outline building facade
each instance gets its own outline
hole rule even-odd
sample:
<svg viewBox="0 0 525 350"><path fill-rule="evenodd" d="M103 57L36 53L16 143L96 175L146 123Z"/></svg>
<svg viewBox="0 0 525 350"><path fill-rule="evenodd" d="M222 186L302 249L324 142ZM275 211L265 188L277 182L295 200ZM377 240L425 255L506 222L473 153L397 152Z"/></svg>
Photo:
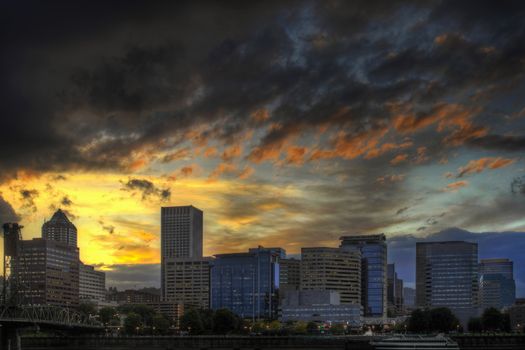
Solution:
<svg viewBox="0 0 525 350"><path fill-rule="evenodd" d="M337 248L316 247L318 248L302 248L301 252L302 256L301 265L301 273L300 290L330 290L339 292L341 300L341 304L361 304L361 255L359 251L348 251Z"/></svg>
<svg viewBox="0 0 525 350"><path fill-rule="evenodd" d="M344 324L350 327L362 327L362 307L359 303L349 304L341 304L339 292L329 290L307 290L293 291L289 290L286 294L282 301L280 318L281 322L299 321L338 324Z"/></svg>
<svg viewBox="0 0 525 350"><path fill-rule="evenodd" d="M185 307L194 307L206 309L210 309L210 271L212 258L206 258L194 259L188 258L184 259L178 258L169 258L164 261L165 267L164 279L162 284L165 288L163 296L163 300L180 303L184 304Z"/></svg>
<svg viewBox="0 0 525 350"><path fill-rule="evenodd" d="M79 305L79 252L78 248L65 243L54 240L48 240L40 238L29 240L20 241L21 247L14 271L18 284L17 290L24 304L57 305L55 306L73 307Z"/></svg>
<svg viewBox="0 0 525 350"><path fill-rule="evenodd" d="M385 318L387 315L387 249L386 238L384 234L378 234L376 235L365 235L345 236L341 237L341 248L350 251L359 251L361 254L361 300L364 310L364 316L372 318Z"/></svg>
<svg viewBox="0 0 525 350"><path fill-rule="evenodd" d="M94 266L87 265L80 262L79 265L79 295L80 301L87 301L94 302L95 304L106 301L106 286L105 279L106 277L104 272L95 270Z"/></svg>
<svg viewBox="0 0 525 350"><path fill-rule="evenodd" d="M406 287L404 287L403 290L403 299L404 307L407 308L413 308L415 305L415 296L416 292L414 288Z"/></svg>
<svg viewBox="0 0 525 350"><path fill-rule="evenodd" d="M197 260L202 258L203 242L203 212L200 210L190 205L191 206L183 206L161 207L161 292L162 298L167 298L168 294L173 295L174 291L168 291L165 282L167 280L166 271L166 265L169 258L172 264L174 259L192 259Z"/></svg>
<svg viewBox="0 0 525 350"><path fill-rule="evenodd" d="M300 272L301 260L296 259L292 258L287 258L279 260L279 292L282 293L289 290L299 290L301 277Z"/></svg>
<svg viewBox="0 0 525 350"><path fill-rule="evenodd" d="M403 280L398 278L397 273L395 269L395 264L388 264L387 269L387 295L388 307L390 311L389 314L398 314L402 313L404 309L403 286Z"/></svg>
<svg viewBox="0 0 525 350"><path fill-rule="evenodd" d="M121 291L117 291L116 288L110 288L107 297L108 301L117 303L118 305L131 304L143 304L156 303L160 301L160 296L158 293L154 293L142 290L138 290L130 289Z"/></svg>
<svg viewBox="0 0 525 350"><path fill-rule="evenodd" d="M416 242L416 303L419 308L447 307L451 309L464 326L470 317L479 316L478 258L478 248L477 243L458 241L448 241L444 242Z"/></svg>
<svg viewBox="0 0 525 350"><path fill-rule="evenodd" d="M513 305L515 300L516 289L513 272L513 262L508 259L482 259L479 265L480 304L483 309L493 307L500 309Z"/></svg>
<svg viewBox="0 0 525 350"><path fill-rule="evenodd" d="M250 249L248 253L219 254L215 256L211 272L211 308L215 310L226 308L243 318L260 319L277 319L279 277L279 260L280 254L273 249L267 249L260 247L255 249Z"/></svg>
<svg viewBox="0 0 525 350"><path fill-rule="evenodd" d="M77 230L73 223L69 220L65 213L59 208L53 215L51 219L43 224L42 229L42 238L49 240L58 241L73 247L77 247Z"/></svg>

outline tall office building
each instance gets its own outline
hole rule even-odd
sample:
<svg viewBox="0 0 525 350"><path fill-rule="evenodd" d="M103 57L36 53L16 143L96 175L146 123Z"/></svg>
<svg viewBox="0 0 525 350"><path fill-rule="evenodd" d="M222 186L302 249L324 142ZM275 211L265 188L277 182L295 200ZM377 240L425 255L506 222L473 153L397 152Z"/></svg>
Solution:
<svg viewBox="0 0 525 350"><path fill-rule="evenodd" d="M419 308L434 307L449 307L464 325L469 317L475 316L479 313L478 304L478 248L477 243L458 241L448 241L444 242L416 242L416 303Z"/></svg>
<svg viewBox="0 0 525 350"><path fill-rule="evenodd" d="M405 309L408 308L413 308L415 305L415 292L416 292L414 288L406 287L404 287L403 290L403 302Z"/></svg>
<svg viewBox="0 0 525 350"><path fill-rule="evenodd" d="M210 309L210 265L213 258L202 258L198 259L186 258L169 258L164 260L164 268L165 274L162 283L165 288L163 295L164 300L184 304L185 307L194 307L204 309Z"/></svg>
<svg viewBox="0 0 525 350"><path fill-rule="evenodd" d="M344 250L353 251L359 251L361 254L361 300L364 310L364 316L371 318L383 318L387 316L387 251L386 238L384 234L378 234L376 235L365 235L345 236L341 237L341 243L340 247Z"/></svg>
<svg viewBox="0 0 525 350"><path fill-rule="evenodd" d="M341 304L361 304L361 255L359 251L346 251L339 248L332 248L318 247L316 248L302 248L301 252L302 256L301 265L301 279L300 286L301 290L330 290L339 292Z"/></svg>
<svg viewBox="0 0 525 350"><path fill-rule="evenodd" d="M300 274L300 270L301 260L292 258L286 258L284 259L280 259L279 264L279 288L280 294L290 290L292 291L299 290L300 286L300 281L301 277Z"/></svg>
<svg viewBox="0 0 525 350"><path fill-rule="evenodd" d="M403 298L403 280L398 278L397 273L395 269L395 264L388 264L387 269L387 298L389 310L391 310L395 314L401 313L404 307Z"/></svg>
<svg viewBox="0 0 525 350"><path fill-rule="evenodd" d="M92 302L96 304L106 301L106 293L105 274L103 271L99 271L95 270L94 266L84 264L80 261L79 268L79 297L81 301L87 301Z"/></svg>
<svg viewBox="0 0 525 350"><path fill-rule="evenodd" d="M161 251L162 259L171 258L201 258L203 247L203 212L192 206L177 206L173 207L161 207Z"/></svg>
<svg viewBox="0 0 525 350"><path fill-rule="evenodd" d="M219 254L215 256L211 272L211 309L217 309L226 308L243 318L260 319L276 319L278 300L277 291L279 287L279 253L274 249L260 248L251 249L246 253Z"/></svg>
<svg viewBox="0 0 525 350"><path fill-rule="evenodd" d="M203 211L191 206L185 206L161 207L161 296L165 299L172 295L176 292L167 290L168 286L165 284L167 280L166 271L168 258L172 263L174 259L181 259L185 260L189 259L198 260L202 258L203 244ZM170 288L175 288L175 285L170 285Z"/></svg>
<svg viewBox="0 0 525 350"><path fill-rule="evenodd" d="M17 275L17 279L19 283L17 289L23 304L41 304L63 306L67 307L79 305L79 252L78 248L59 241L34 238L36 239L20 241L21 248L18 257L14 271Z"/></svg>
<svg viewBox="0 0 525 350"><path fill-rule="evenodd" d="M77 230L73 223L69 220L65 213L59 208L54 214L50 220L45 222L42 227L42 238L47 240L51 240L61 242L73 247L77 247Z"/></svg>
<svg viewBox="0 0 525 350"><path fill-rule="evenodd" d="M513 305L515 301L515 290L516 288L513 273L513 262L508 259L482 259L479 266L480 303L482 308L494 307L499 309Z"/></svg>

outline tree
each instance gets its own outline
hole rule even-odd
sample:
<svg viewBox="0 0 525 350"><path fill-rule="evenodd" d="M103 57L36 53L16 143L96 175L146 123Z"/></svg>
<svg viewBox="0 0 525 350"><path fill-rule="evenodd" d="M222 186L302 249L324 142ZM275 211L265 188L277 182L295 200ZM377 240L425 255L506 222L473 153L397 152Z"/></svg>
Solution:
<svg viewBox="0 0 525 350"><path fill-rule="evenodd" d="M497 309L492 307L485 309L482 315L482 326L485 331L492 331L501 330L504 328L503 321L503 314Z"/></svg>
<svg viewBox="0 0 525 350"><path fill-rule="evenodd" d="M345 325L339 323L331 326L330 331L331 333L335 335L339 335L344 334L346 329L345 326Z"/></svg>
<svg viewBox="0 0 525 350"><path fill-rule="evenodd" d="M101 322L105 325L107 325L111 323L111 321L119 319L118 318L116 309L111 307L104 307L99 310L99 318Z"/></svg>
<svg viewBox="0 0 525 350"><path fill-rule="evenodd" d="M170 326L170 322L164 315L160 314L156 314L153 318L152 323L156 334L157 333L158 333L162 335L166 334L168 331Z"/></svg>
<svg viewBox="0 0 525 350"><path fill-rule="evenodd" d="M191 309L184 313L181 319L180 323L181 325L181 329L189 331L192 334L202 334L205 330L201 316L198 310L194 309Z"/></svg>
<svg viewBox="0 0 525 350"><path fill-rule="evenodd" d="M296 334L306 334L307 332L307 323L303 321L299 321L297 322L296 322L293 328L293 332Z"/></svg>
<svg viewBox="0 0 525 350"><path fill-rule="evenodd" d="M311 334L315 334L319 332L319 327L316 322L311 321L309 322L308 322L306 327L307 329L307 333Z"/></svg>
<svg viewBox="0 0 525 350"><path fill-rule="evenodd" d="M155 317L156 312L153 307L147 305L139 304L129 304L125 305L119 306L119 310L124 314L134 313L139 315L141 317L141 321L147 326L152 326L152 322L154 315Z"/></svg>
<svg viewBox="0 0 525 350"><path fill-rule="evenodd" d="M470 318L468 322L468 331L472 333L481 333L482 329L482 323L481 318L477 317L473 317L475 318Z"/></svg>
<svg viewBox="0 0 525 350"><path fill-rule="evenodd" d="M238 329L240 322L236 315L228 309L220 309L215 311L213 318L214 332L221 334L226 334Z"/></svg>
<svg viewBox="0 0 525 350"><path fill-rule="evenodd" d="M124 328L126 333L129 334L136 334L138 333L138 329L142 326L141 321L141 316L133 312L129 312L126 316L124 323Z"/></svg>
<svg viewBox="0 0 525 350"><path fill-rule="evenodd" d="M94 303L90 302L84 302L80 304L78 308L79 312L84 314L87 316L92 316L97 314L96 306Z"/></svg>
<svg viewBox="0 0 525 350"><path fill-rule="evenodd" d="M430 317L428 310L423 310L417 309L412 312L410 317L408 321L408 330L412 332L419 333L424 333L429 331L431 322Z"/></svg>
<svg viewBox="0 0 525 350"><path fill-rule="evenodd" d="M433 331L445 332L446 333L457 329L459 325L459 321L455 316L450 309L442 307L443 308L436 308L430 310L430 329Z"/></svg>

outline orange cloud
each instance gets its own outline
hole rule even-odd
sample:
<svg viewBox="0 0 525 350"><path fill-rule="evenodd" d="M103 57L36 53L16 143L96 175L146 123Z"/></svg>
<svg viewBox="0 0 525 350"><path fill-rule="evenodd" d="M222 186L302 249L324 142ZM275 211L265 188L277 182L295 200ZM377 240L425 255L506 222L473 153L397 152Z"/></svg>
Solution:
<svg viewBox="0 0 525 350"><path fill-rule="evenodd" d="M310 160L327 159L336 157L340 157L346 159L353 159L367 153L376 148L381 138L388 132L388 128L383 127L372 130L363 132L361 132L355 135L348 135L342 132L337 135L335 139L335 147L330 150L313 150Z"/></svg>
<svg viewBox="0 0 525 350"><path fill-rule="evenodd" d="M242 155L242 148L239 144L235 144L230 147L225 149L221 157L223 160L227 162L232 160Z"/></svg>
<svg viewBox="0 0 525 350"><path fill-rule="evenodd" d="M270 117L268 110L264 108L260 109L259 109L252 113L251 117L252 119L253 120L258 123L261 123L269 119Z"/></svg>
<svg viewBox="0 0 525 350"><path fill-rule="evenodd" d="M366 154L364 158L366 159L370 159L375 158L384 154L391 151L398 149L404 149L412 146L414 142L408 141L406 141L400 144L390 143L386 143L377 148L375 148L371 150Z"/></svg>
<svg viewBox="0 0 525 350"><path fill-rule="evenodd" d="M218 152L216 147L209 147L203 152L204 157L209 158L214 157Z"/></svg>
<svg viewBox="0 0 525 350"><path fill-rule="evenodd" d="M465 187L469 185L469 182L467 181L456 181L458 182L454 182L447 185L443 190L447 192L455 192L459 190L461 188Z"/></svg>
<svg viewBox="0 0 525 350"><path fill-rule="evenodd" d="M240 179L246 179L250 177L255 171L252 167L246 166L241 172L238 177Z"/></svg>
<svg viewBox="0 0 525 350"><path fill-rule="evenodd" d="M408 156L408 154L404 153L405 154L400 154L393 158L390 162L390 164L395 165L396 165L407 160Z"/></svg>
<svg viewBox="0 0 525 350"><path fill-rule="evenodd" d="M189 150L188 148L184 148L175 151L164 156L161 161L164 163L166 163L182 159L188 158L190 154Z"/></svg>
<svg viewBox="0 0 525 350"><path fill-rule="evenodd" d="M287 156L285 160L285 163L297 165L302 165L304 162L304 157L308 150L306 147L300 147L292 146L287 149Z"/></svg>
<svg viewBox="0 0 525 350"><path fill-rule="evenodd" d="M458 168L458 178L467 175L475 173L479 173L487 169L496 169L506 167L512 164L517 160L513 159L509 159L498 157L486 157L476 160L471 160L466 166Z"/></svg>
<svg viewBox="0 0 525 350"><path fill-rule="evenodd" d="M221 176L222 174L229 173L234 173L236 170L236 166L232 164L228 163L221 163L210 173L209 178L209 180L215 180Z"/></svg>

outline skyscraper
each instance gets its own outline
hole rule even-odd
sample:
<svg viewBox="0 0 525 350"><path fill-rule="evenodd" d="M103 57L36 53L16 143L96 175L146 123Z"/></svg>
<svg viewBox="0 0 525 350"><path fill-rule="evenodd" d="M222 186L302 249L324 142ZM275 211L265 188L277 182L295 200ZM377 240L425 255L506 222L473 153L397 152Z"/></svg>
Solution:
<svg viewBox="0 0 525 350"><path fill-rule="evenodd" d="M387 251L386 238L384 234L378 234L376 235L367 235L345 236L341 237L341 243L340 247L344 250L355 251L360 251L361 255L361 300L364 310L364 317L376 317L383 318L387 316Z"/></svg>
<svg viewBox="0 0 525 350"><path fill-rule="evenodd" d="M168 290L168 282L167 269L169 260L170 268L175 268L175 261L180 260L185 262L182 265L178 264L176 269L185 268L190 269L183 275L188 275L195 271L193 264L187 263L194 260L197 265L203 264L207 266L208 262L202 259L203 243L203 212L191 205L189 206L161 207L161 290L162 298L166 300L170 299L175 295L181 295L175 292L183 287L174 280L169 285L170 290ZM195 280L200 280L200 277L196 277Z"/></svg>
<svg viewBox="0 0 525 350"><path fill-rule="evenodd" d="M421 308L430 307L449 307L464 325L469 317L475 316L478 312L478 248L477 243L473 243L461 241L448 241L444 242L416 242L416 305Z"/></svg>
<svg viewBox="0 0 525 350"><path fill-rule="evenodd" d="M191 206L161 207L161 255L162 259L171 258L201 258L203 247L203 211Z"/></svg>
<svg viewBox="0 0 525 350"><path fill-rule="evenodd" d="M248 253L219 254L215 256L211 271L211 309L217 309L226 308L244 318L261 319L276 319L278 302L277 293L279 286L279 252L274 249L258 248L250 249Z"/></svg>
<svg viewBox="0 0 525 350"><path fill-rule="evenodd" d="M47 240L51 240L61 242L66 244L72 247L77 247L77 230L73 223L69 220L65 213L59 208L54 214L51 219L43 224L42 229L42 238Z"/></svg>
<svg viewBox="0 0 525 350"><path fill-rule="evenodd" d="M482 259L479 266L480 303L482 308L487 308L492 307L499 308L508 307L514 304L515 300L515 283L513 273L513 262L508 259Z"/></svg>
<svg viewBox="0 0 525 350"><path fill-rule="evenodd" d="M315 247L317 248L302 248L301 275L300 290L330 290L339 292L341 304L361 304L361 255L359 251L347 251L337 248Z"/></svg>

